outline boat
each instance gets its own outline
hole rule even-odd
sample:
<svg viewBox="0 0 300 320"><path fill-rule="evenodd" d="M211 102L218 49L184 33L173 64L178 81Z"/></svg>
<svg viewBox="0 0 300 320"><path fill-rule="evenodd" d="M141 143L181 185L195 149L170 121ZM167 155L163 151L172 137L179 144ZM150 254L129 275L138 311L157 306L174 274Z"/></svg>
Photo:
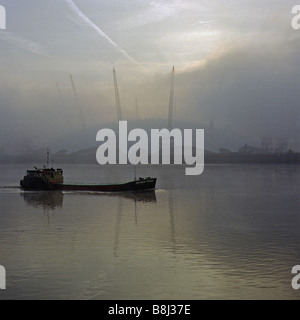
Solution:
<svg viewBox="0 0 300 320"><path fill-rule="evenodd" d="M64 184L63 170L61 169L48 168L46 167L40 169L35 167L34 170L27 170L27 173L24 177L20 182L21 189L26 190L49 190L72 191L83 191L114 192L135 191L139 191L155 189L157 178L151 178L151 177L135 179L131 181L125 183L111 184Z"/></svg>

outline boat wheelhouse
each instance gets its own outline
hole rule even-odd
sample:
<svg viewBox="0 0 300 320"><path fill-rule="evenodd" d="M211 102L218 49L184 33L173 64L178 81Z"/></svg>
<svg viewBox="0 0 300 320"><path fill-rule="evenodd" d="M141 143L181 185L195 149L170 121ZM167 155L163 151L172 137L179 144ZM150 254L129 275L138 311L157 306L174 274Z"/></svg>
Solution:
<svg viewBox="0 0 300 320"><path fill-rule="evenodd" d="M63 175L63 169L45 168L40 169L36 168L33 170L27 170L27 172L26 176L24 176L23 180L20 181L20 184L23 189L34 190L42 190L55 189L54 186L58 184L63 184L64 180Z"/></svg>

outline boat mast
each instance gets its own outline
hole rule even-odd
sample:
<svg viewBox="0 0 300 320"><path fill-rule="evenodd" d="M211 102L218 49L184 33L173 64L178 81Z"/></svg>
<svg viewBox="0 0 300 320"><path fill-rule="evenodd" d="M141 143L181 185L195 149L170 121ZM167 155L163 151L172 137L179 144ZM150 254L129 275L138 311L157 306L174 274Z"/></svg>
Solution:
<svg viewBox="0 0 300 320"><path fill-rule="evenodd" d="M47 165L46 167L48 170L49 166L49 148L47 148L47 164L46 162Z"/></svg>

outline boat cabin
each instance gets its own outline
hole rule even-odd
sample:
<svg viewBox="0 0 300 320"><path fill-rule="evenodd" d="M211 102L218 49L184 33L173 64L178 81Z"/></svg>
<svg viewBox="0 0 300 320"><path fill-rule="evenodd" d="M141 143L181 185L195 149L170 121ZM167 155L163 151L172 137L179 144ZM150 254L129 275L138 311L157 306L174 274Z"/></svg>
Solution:
<svg viewBox="0 0 300 320"><path fill-rule="evenodd" d="M63 170L61 169L48 168L38 169L37 168L34 170L27 170L27 177L30 178L40 178L44 180L44 181L48 183L53 184L63 183L64 181L63 174Z"/></svg>

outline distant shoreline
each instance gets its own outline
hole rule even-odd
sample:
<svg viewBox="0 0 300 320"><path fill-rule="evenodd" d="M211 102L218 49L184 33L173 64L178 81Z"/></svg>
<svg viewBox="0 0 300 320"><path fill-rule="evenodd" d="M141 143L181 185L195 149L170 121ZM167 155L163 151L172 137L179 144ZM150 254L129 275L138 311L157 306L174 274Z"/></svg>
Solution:
<svg viewBox="0 0 300 320"><path fill-rule="evenodd" d="M269 153L263 154L234 152L226 153L217 153L206 151L205 154L205 164L212 164L216 163L223 164L294 164L300 164L300 153L296 152L276 153ZM95 148L92 148L68 154L53 155L51 159L53 163L68 164L98 164L95 155ZM8 164L45 163L45 157L39 155L35 156L29 155L22 155L18 156L5 156L0 159L0 164Z"/></svg>

